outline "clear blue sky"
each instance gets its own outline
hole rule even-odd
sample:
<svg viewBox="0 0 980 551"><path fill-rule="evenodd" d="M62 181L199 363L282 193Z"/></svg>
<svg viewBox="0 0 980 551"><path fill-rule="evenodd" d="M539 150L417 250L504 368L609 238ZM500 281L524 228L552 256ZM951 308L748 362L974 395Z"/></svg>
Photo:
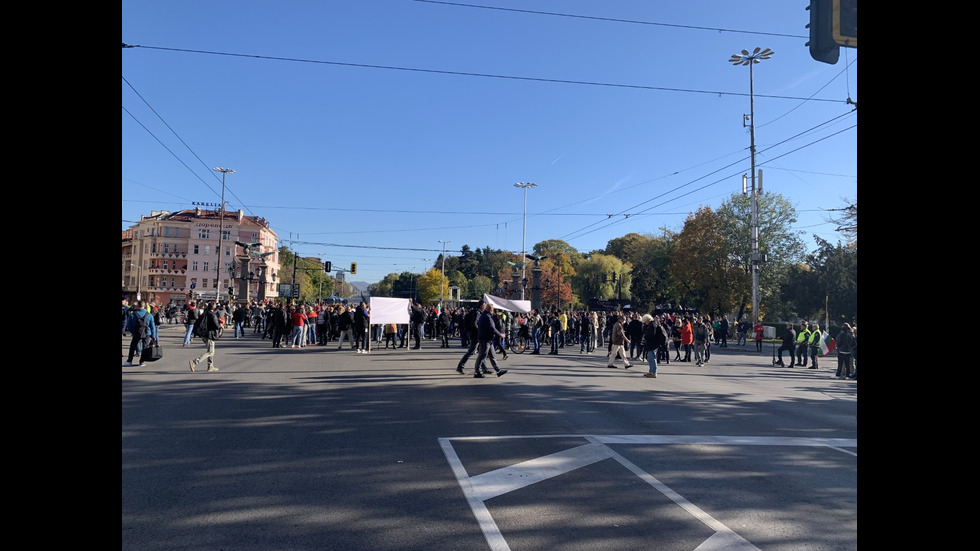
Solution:
<svg viewBox="0 0 980 551"><path fill-rule="evenodd" d="M796 207L800 218L794 228L812 250L815 235L833 242L843 239L827 216L857 199L857 115L847 98L857 102L857 49L844 49L836 66L814 61L807 50L806 0L760 0L747 4L711 0L672 2L648 0L518 0L448 3L409 0L231 1L122 1L122 42L136 47L122 49L122 230L152 211L193 208L193 202L221 202L221 177L212 167L234 168L226 178L226 208L266 218L284 244L304 256L319 256L341 267L358 261L358 273L347 280L377 282L387 274L428 269L443 250L455 255L463 245L521 252L524 192L514 182L536 182L527 192L525 247L546 239L562 239L581 252L604 248L609 240L632 232L657 234L662 226L679 232L687 215L702 206L716 207L741 189L741 175L749 173L749 67L732 65L728 58L744 49L771 48L775 55L753 67L756 157L766 191L780 194Z"/></svg>

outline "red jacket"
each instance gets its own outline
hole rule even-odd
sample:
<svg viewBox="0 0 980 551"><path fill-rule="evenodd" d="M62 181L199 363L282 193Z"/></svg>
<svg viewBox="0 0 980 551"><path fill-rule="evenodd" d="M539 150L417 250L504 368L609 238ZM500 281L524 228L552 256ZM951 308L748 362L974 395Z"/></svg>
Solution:
<svg viewBox="0 0 980 551"><path fill-rule="evenodd" d="M295 326L304 326L306 319L306 315L299 310L295 310L292 314L292 324Z"/></svg>
<svg viewBox="0 0 980 551"><path fill-rule="evenodd" d="M681 345L689 345L693 343L693 330L691 325L689 322L685 322L681 327L680 331L681 337Z"/></svg>

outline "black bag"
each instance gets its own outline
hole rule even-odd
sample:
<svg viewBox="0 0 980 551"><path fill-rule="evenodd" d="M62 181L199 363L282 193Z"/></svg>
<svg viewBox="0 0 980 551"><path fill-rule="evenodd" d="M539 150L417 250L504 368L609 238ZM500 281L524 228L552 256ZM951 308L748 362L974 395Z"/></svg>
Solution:
<svg viewBox="0 0 980 551"><path fill-rule="evenodd" d="M194 324L192 332L193 336L204 339L209 337L208 325L206 319L208 314L204 314L200 315Z"/></svg>
<svg viewBox="0 0 980 551"><path fill-rule="evenodd" d="M162 346L155 340L151 338L144 343L140 361L143 362L151 362L159 360L163 357Z"/></svg>
<svg viewBox="0 0 980 551"><path fill-rule="evenodd" d="M146 318L151 314L146 313L141 317L137 316L136 327L135 335L144 340L148 335L148 323Z"/></svg>

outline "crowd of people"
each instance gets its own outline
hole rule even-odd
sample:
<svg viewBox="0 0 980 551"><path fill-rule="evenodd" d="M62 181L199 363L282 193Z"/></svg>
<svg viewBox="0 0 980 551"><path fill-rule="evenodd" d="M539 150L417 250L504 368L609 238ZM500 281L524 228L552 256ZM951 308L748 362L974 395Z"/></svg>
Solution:
<svg viewBox="0 0 980 551"><path fill-rule="evenodd" d="M526 337L530 354L560 354L563 349L578 349L578 354L593 354L600 349L608 356L607 367L614 368L615 359L622 359L627 370L636 362L648 364L647 377L657 377L658 363L691 362L700 367L710 362L712 347L727 348L729 337L735 337L737 346L746 347L750 332L757 352L761 352L764 332L761 322L753 325L743 318L731 325L728 317L682 313L639 314L635 312L567 311L559 308L534 309L526 313L503 311L481 301L471 308L459 307L441 309L409 300L408 323L371 324L369 306L365 301L355 305L281 302L273 300L263 304L238 305L219 302L197 303L193 301L164 308L139 301L131 306L123 299L123 335L134 334L126 366L139 359L143 340L134 333L140 319L147 317L154 340L163 315L167 323L184 323L186 330L182 346L189 346L194 338L194 323L203 316L214 326L208 336L201 338L209 351L191 363L191 369L204 360L213 372L214 343L231 327L231 338L244 338L248 330L270 341L272 348L304 348L310 346L337 346L337 350L348 349L356 353L370 353L372 341L377 349L421 348L423 341L439 341L439 348L450 348L457 339L466 351L456 367L459 374L470 357L477 354L476 376L507 373L496 365L497 354L506 361L513 338ZM791 323L787 323L775 365L782 367L808 367L817 370L823 334L817 323L803 322L798 332ZM857 379L857 350L856 325L844 324L836 338L838 368L834 377ZM788 366L783 362L784 351L790 357Z"/></svg>

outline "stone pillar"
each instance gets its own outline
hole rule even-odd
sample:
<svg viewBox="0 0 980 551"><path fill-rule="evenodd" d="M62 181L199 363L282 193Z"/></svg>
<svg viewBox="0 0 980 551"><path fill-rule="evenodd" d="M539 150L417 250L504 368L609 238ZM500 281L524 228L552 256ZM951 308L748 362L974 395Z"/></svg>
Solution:
<svg viewBox="0 0 980 551"><path fill-rule="evenodd" d="M531 307L533 309L541 310L542 293L541 292L541 269L537 267L532 269L532 284Z"/></svg>

